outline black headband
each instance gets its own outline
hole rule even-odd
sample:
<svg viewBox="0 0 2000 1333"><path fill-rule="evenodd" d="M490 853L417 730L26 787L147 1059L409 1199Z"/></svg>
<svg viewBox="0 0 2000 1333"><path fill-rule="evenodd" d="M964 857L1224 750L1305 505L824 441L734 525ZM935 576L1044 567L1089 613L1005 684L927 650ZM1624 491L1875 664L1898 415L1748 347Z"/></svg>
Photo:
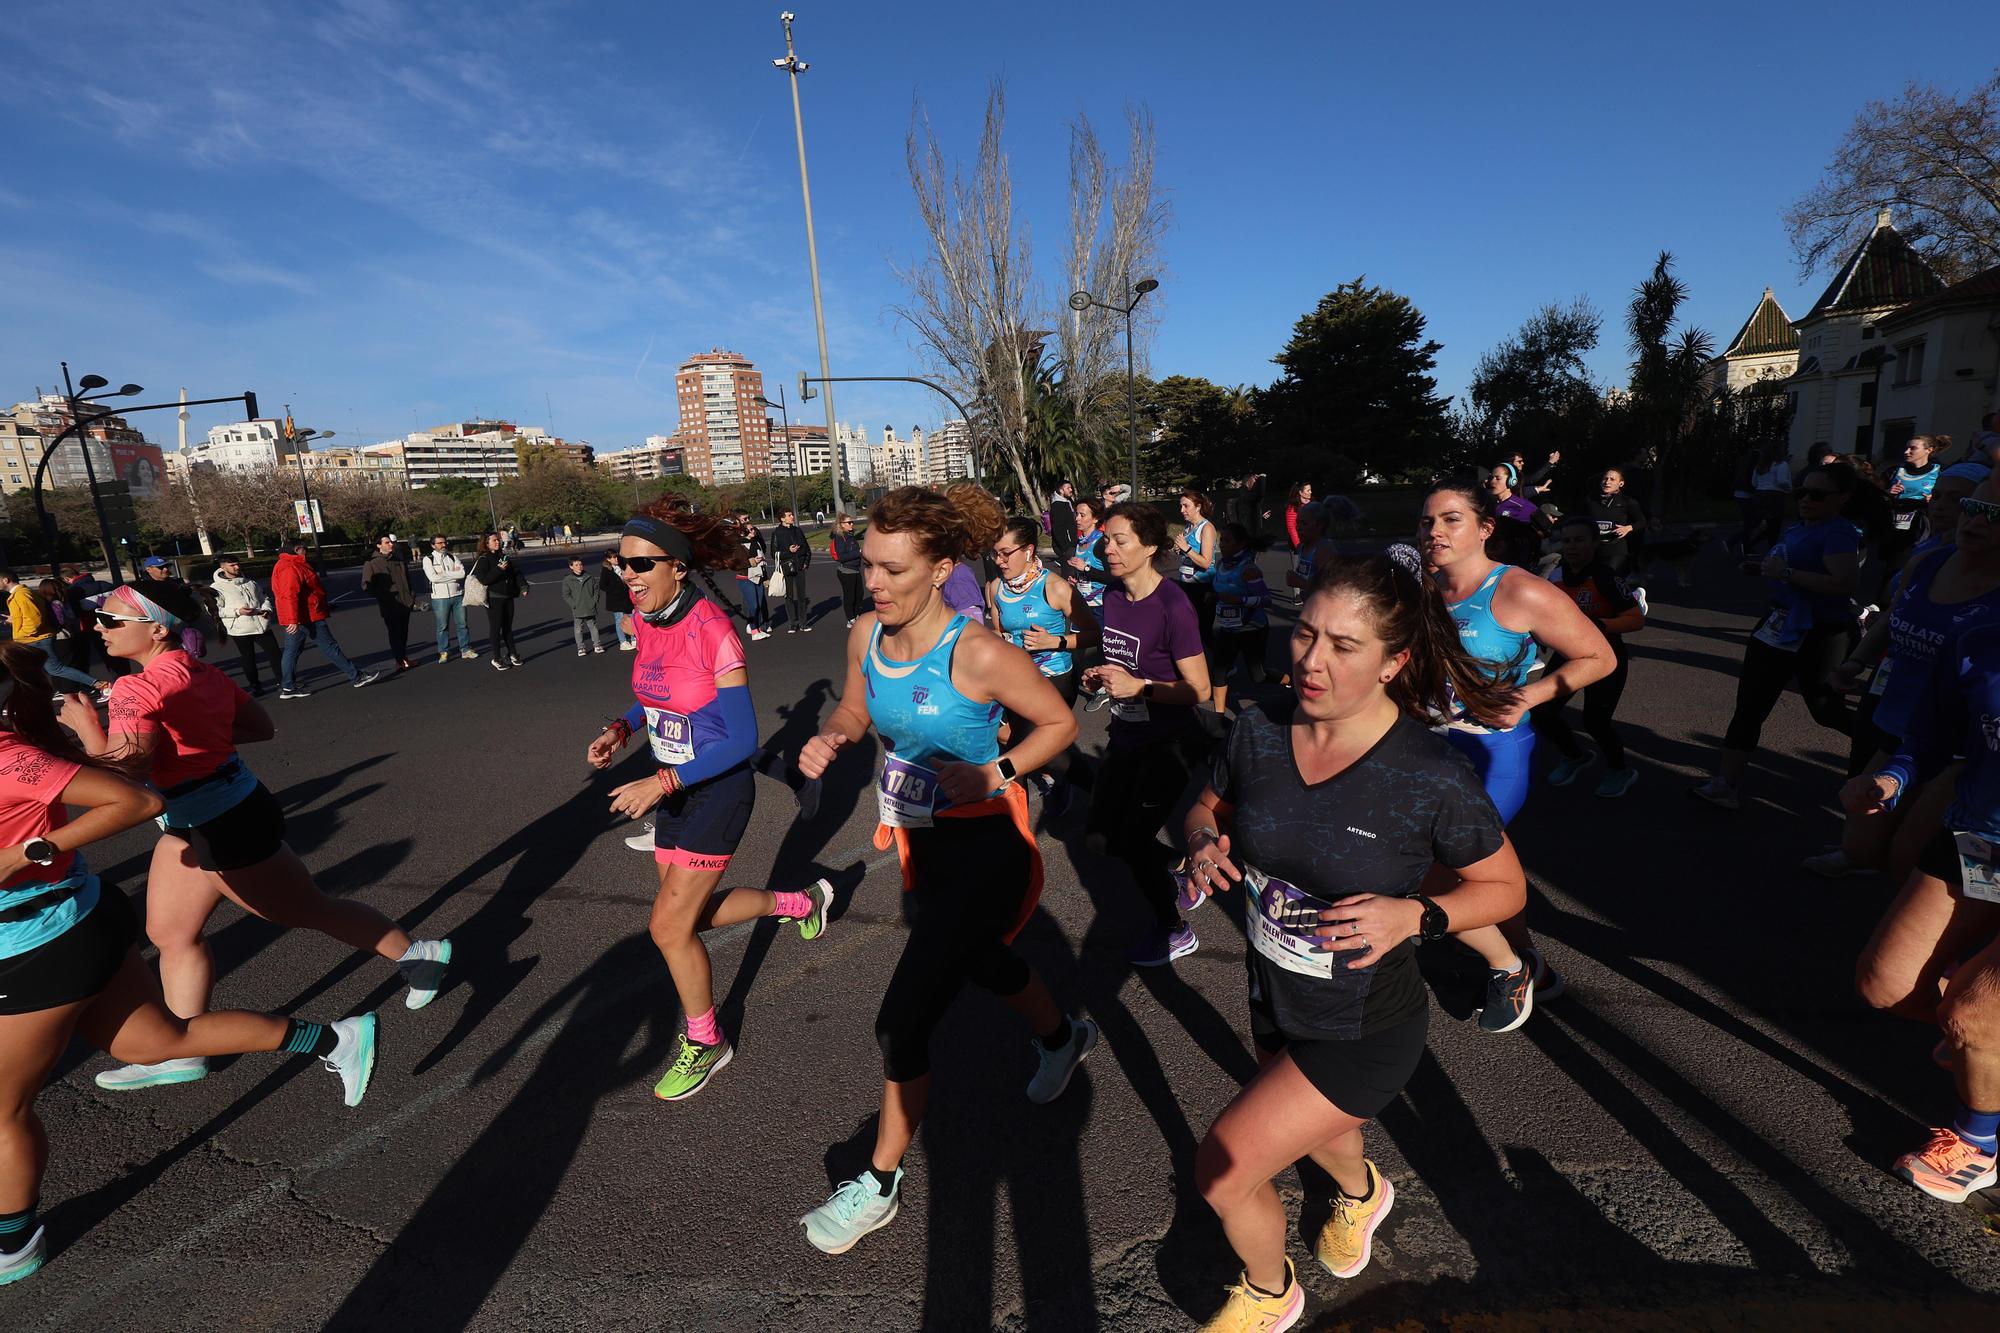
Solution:
<svg viewBox="0 0 2000 1333"><path fill-rule="evenodd" d="M655 545L670 557L693 569L696 564L692 547L686 535L675 524L646 515L637 515L628 520L621 530L621 536L638 537Z"/></svg>

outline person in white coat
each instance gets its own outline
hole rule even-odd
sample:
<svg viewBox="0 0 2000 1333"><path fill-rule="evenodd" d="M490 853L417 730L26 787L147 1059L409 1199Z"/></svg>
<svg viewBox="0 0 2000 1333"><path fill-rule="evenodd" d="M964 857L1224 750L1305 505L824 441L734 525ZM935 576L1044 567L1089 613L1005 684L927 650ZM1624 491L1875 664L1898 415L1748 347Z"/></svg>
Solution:
<svg viewBox="0 0 2000 1333"><path fill-rule="evenodd" d="M242 574L240 561L231 554L220 558L212 579L216 602L216 615L238 655L252 697L265 694L256 659L256 647L262 643L274 677L282 678L281 652L272 628L272 605L269 592L254 580Z"/></svg>
<svg viewBox="0 0 2000 1333"><path fill-rule="evenodd" d="M439 664L449 661L448 624L455 628L461 657L467 660L477 659L480 655L470 645L464 602L465 565L449 551L449 540L441 534L431 538L431 548L421 562L423 571L430 584L430 601L434 619Z"/></svg>

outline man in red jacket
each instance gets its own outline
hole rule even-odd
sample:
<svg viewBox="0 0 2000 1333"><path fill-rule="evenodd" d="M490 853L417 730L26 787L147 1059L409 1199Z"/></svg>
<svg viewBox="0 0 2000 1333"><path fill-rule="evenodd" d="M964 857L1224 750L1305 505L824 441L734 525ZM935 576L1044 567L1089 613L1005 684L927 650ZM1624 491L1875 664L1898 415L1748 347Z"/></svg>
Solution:
<svg viewBox="0 0 2000 1333"><path fill-rule="evenodd" d="M309 642L315 644L356 689L374 683L380 672L364 674L344 655L331 633L328 621L328 607L322 583L305 559L305 542L296 541L278 558L270 578L272 605L281 629L281 700L310 697L310 693L295 686L295 668L301 649Z"/></svg>

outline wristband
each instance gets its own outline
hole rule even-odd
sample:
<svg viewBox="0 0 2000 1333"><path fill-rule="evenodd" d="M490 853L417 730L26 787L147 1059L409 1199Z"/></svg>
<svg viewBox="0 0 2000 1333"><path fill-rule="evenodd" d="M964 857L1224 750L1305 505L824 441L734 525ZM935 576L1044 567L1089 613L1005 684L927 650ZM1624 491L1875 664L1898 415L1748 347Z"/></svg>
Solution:
<svg viewBox="0 0 2000 1333"><path fill-rule="evenodd" d="M664 767L657 770L658 780L666 796L673 796L682 790L682 785L675 769L671 767Z"/></svg>
<svg viewBox="0 0 2000 1333"><path fill-rule="evenodd" d="M617 738L617 744L621 747L628 742L633 732L629 724L622 718L612 719L607 727L607 731L615 734Z"/></svg>

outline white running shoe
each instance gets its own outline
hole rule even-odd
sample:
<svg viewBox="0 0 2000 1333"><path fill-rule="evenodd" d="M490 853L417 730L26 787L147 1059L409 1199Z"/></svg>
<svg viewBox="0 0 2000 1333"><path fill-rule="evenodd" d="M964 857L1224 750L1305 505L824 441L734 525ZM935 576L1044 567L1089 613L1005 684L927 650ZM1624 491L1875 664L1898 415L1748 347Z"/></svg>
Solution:
<svg viewBox="0 0 2000 1333"><path fill-rule="evenodd" d="M445 940L413 940L409 950L397 964L408 989L405 1000L406 1007L412 1010L424 1008L436 997L446 969L451 963L453 954L451 941Z"/></svg>
<svg viewBox="0 0 2000 1333"><path fill-rule="evenodd" d="M1690 794L1720 808L1731 810L1740 809L1741 801L1737 789L1719 777L1714 777L1704 784L1690 789Z"/></svg>
<svg viewBox="0 0 2000 1333"><path fill-rule="evenodd" d="M130 1064L98 1073L94 1080L97 1086L107 1091L127 1091L196 1081L204 1078L208 1071L205 1057L190 1057L169 1060L153 1064Z"/></svg>
<svg viewBox="0 0 2000 1333"><path fill-rule="evenodd" d="M624 839L625 845L634 851L650 852L656 849L655 825L648 821L641 833L632 835Z"/></svg>
<svg viewBox="0 0 2000 1333"><path fill-rule="evenodd" d="M0 1286L22 1280L30 1276L44 1264L47 1254L45 1226L38 1226L26 1245L11 1254L0 1254Z"/></svg>
<svg viewBox="0 0 2000 1333"><path fill-rule="evenodd" d="M345 1106L357 1107L365 1095L374 1068L376 1053L377 1020L373 1013L357 1017L341 1019L329 1025L336 1035L336 1044L332 1052L323 1058L323 1064L330 1071L339 1075L343 1084Z"/></svg>

